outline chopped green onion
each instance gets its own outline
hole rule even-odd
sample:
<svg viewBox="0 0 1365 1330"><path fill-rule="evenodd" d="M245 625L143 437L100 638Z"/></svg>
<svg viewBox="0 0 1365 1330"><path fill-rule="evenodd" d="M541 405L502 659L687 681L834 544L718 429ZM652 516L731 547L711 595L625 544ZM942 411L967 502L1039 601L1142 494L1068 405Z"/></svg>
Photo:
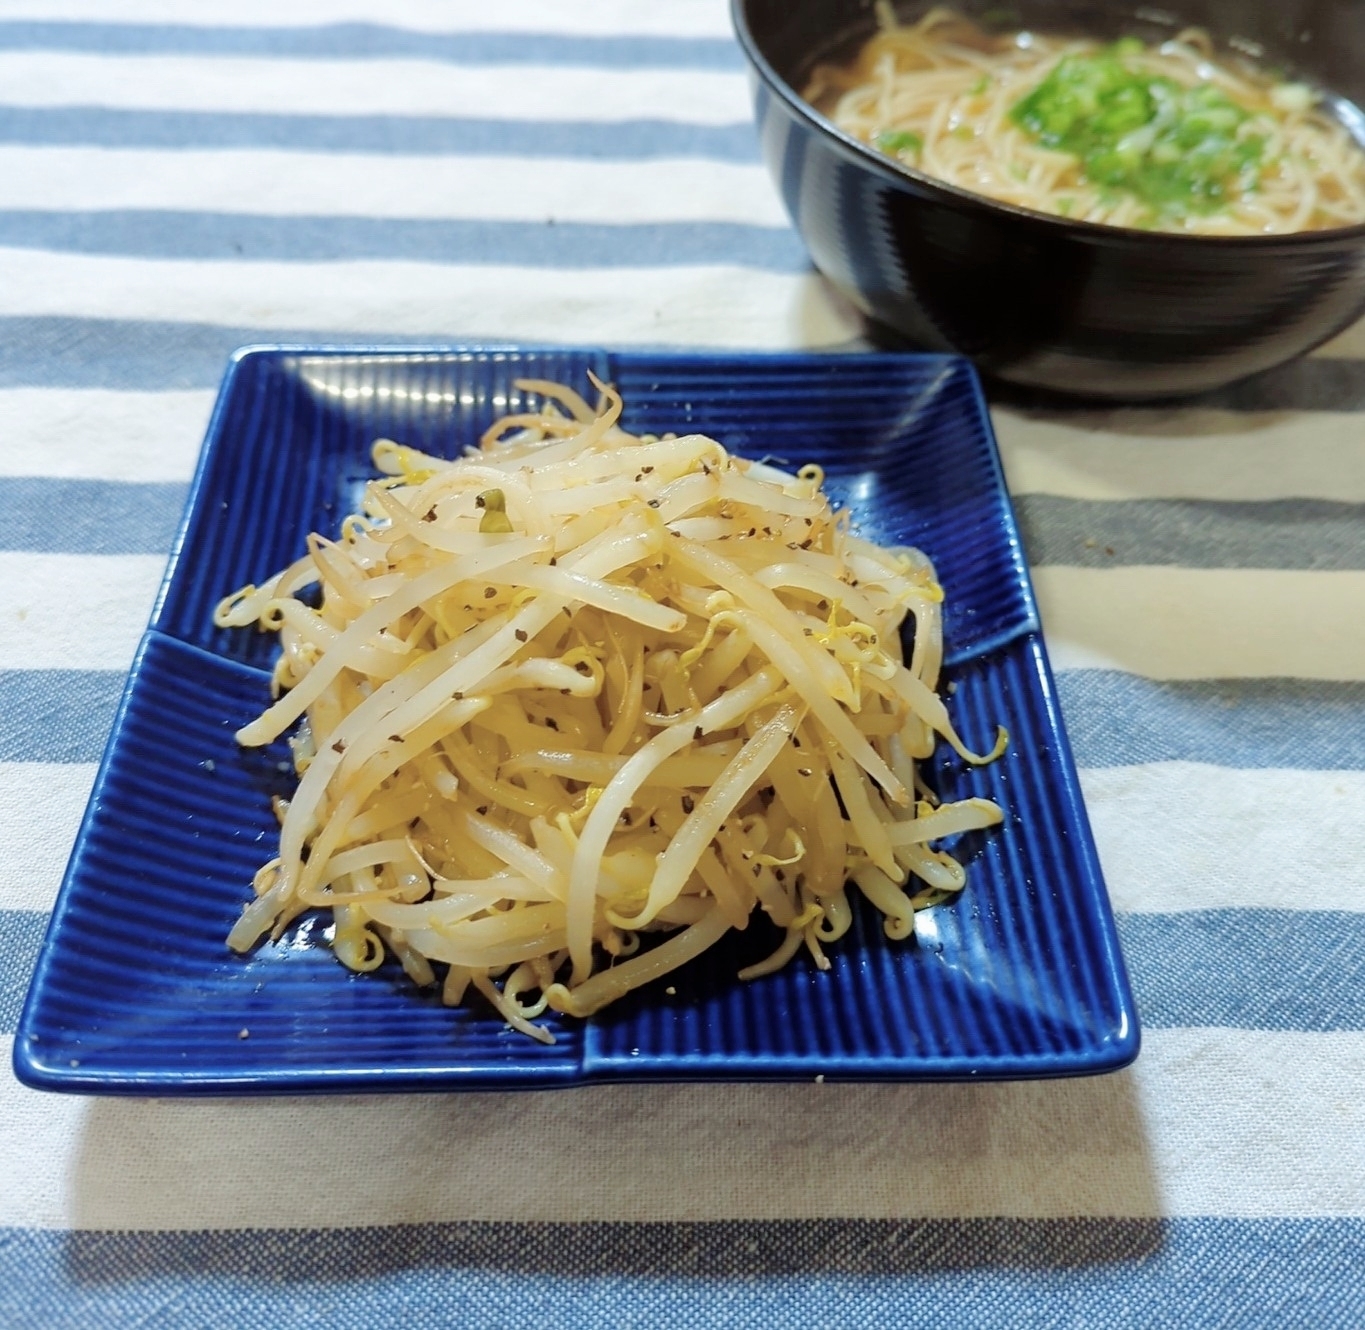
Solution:
<svg viewBox="0 0 1365 1330"><path fill-rule="evenodd" d="M918 153L923 148L923 138L913 131L884 131L875 135L874 144L881 151L891 154L906 152Z"/></svg>
<svg viewBox="0 0 1365 1330"><path fill-rule="evenodd" d="M1011 108L1010 118L1041 145L1075 155L1091 183L1137 196L1158 215L1176 216L1219 211L1236 193L1254 190L1261 173L1265 139L1244 131L1249 114L1210 84L1186 88L1169 79L1134 68L1124 59L1143 50L1140 41L1125 39L1092 55L1067 56L1039 85Z"/></svg>

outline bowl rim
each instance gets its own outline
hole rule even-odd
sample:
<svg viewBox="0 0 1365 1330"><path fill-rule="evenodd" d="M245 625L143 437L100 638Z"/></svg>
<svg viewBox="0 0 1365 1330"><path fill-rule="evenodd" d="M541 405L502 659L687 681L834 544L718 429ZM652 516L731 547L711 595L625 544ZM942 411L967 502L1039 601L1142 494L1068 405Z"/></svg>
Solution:
<svg viewBox="0 0 1365 1330"><path fill-rule="evenodd" d="M861 164L903 191L905 179L951 202L1001 214L1026 225L1068 234L1091 243L1114 243L1163 248L1173 243L1210 252L1242 249L1272 252L1277 249L1300 250L1311 247L1333 247L1365 240L1365 221L1345 226L1288 232L1222 236L1141 228L1062 217L990 197L958 186L890 159L842 129L807 101L773 66L761 48L748 23L749 0L730 0L731 21L739 44L752 68L795 114Z"/></svg>

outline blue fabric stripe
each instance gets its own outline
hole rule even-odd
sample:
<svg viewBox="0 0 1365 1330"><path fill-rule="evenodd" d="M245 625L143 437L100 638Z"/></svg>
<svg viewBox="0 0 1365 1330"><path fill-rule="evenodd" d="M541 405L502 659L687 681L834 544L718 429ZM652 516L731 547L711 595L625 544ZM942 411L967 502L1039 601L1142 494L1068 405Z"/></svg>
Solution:
<svg viewBox="0 0 1365 1330"><path fill-rule="evenodd" d="M717 222L672 222L623 225L576 223L312 216L284 216L140 210L72 212L0 211L0 246L159 259L310 261L377 259L561 269L657 267L722 264L780 272L799 272L811 266L805 249L792 229Z"/></svg>
<svg viewBox="0 0 1365 1330"><path fill-rule="evenodd" d="M220 383L232 351L248 343L266 343L316 346L345 343L378 346L436 345L461 340L450 331L413 330L412 334L342 332L314 329L264 329L241 326L160 321L88 319L59 316L0 316L0 387L28 386L141 390L215 388Z"/></svg>
<svg viewBox="0 0 1365 1330"><path fill-rule="evenodd" d="M1118 915L1119 935L1141 1021L1147 1030L1175 1030L1206 1025L1234 1030L1332 1031L1365 1030L1365 916L1344 911L1294 911L1290 909L1207 909L1186 914ZM0 908L0 1034L13 1034L48 919L46 912Z"/></svg>
<svg viewBox="0 0 1365 1330"><path fill-rule="evenodd" d="M114 148L287 148L295 151L402 154L443 154L552 157L576 159L627 160L687 157L743 162L759 162L757 141L752 124L696 125L660 120L636 120L611 123L526 121L406 116L287 115L262 112L167 111L77 106L49 108L0 107L0 142L40 146L94 146Z"/></svg>
<svg viewBox="0 0 1365 1330"><path fill-rule="evenodd" d="M1259 502L1220 502L1182 499L1091 501L1028 493L1013 500L1029 564L1104 568L1126 565L1176 565L1195 568L1260 568L1330 570L1365 569L1365 505L1309 499L1289 499Z"/></svg>
<svg viewBox="0 0 1365 1330"><path fill-rule="evenodd" d="M408 58L462 64L525 64L599 67L611 69L659 68L740 71L744 60L731 38L639 35L593 36L526 32L477 32L433 33L359 22L303 27L207 27L173 24L104 23L87 21L11 20L0 22L0 50L48 50L110 55L226 56L289 59L379 59Z"/></svg>
<svg viewBox="0 0 1365 1330"><path fill-rule="evenodd" d="M1203 408L1236 411L1290 411L1365 412L1365 361L1314 357L1305 357L1212 392L1180 399L1180 408ZM1030 412L1039 412L1048 419L1067 424L1069 417L1082 429L1103 429L1108 410L1121 410L1128 419L1127 431L1144 415L1143 409L1124 407L1106 409L1080 399L1059 398L1051 394L997 383L990 387L991 402ZM1168 402L1148 409L1169 414L1175 404Z"/></svg>
<svg viewBox="0 0 1365 1330"><path fill-rule="evenodd" d="M88 763L100 760L127 677L122 671L32 670L0 670L0 694L6 703L0 710L0 762Z"/></svg>
<svg viewBox="0 0 1365 1330"><path fill-rule="evenodd" d="M1173 564L1189 567L1305 568L1312 569L1365 568L1365 506L1302 500L1255 504L1176 501L1072 501L1044 495L1022 495L1015 503L1030 564L1091 567ZM0 477L0 549L103 554L168 552L185 499L184 483L133 483L90 480ZM1315 532L1310 540L1293 538L1307 526Z"/></svg>
<svg viewBox="0 0 1365 1330"><path fill-rule="evenodd" d="M1183 681L1156 681L1118 671L1080 670L1059 673L1057 683L1071 746L1081 767L1103 768L1153 762L1185 760L1238 768L1365 769L1365 683L1272 678Z"/></svg>
<svg viewBox="0 0 1365 1330"><path fill-rule="evenodd" d="M1069 671L1058 674L1058 689L1073 750L1081 767L1102 768L1161 761L1187 760L1240 768L1365 769L1365 683L1285 679L1154 681L1116 671ZM118 671L0 670L0 692L11 704L0 713L0 761L95 761L102 751L124 679Z"/></svg>
<svg viewBox="0 0 1365 1330"><path fill-rule="evenodd" d="M63 316L0 316L0 386L102 387L144 390L217 386L231 351L246 343L288 343L298 345L362 344L369 346L437 345L478 339L478 328L411 329L401 335L364 329L267 328L143 320L117 320ZM1260 410L1271 395L1277 398L1280 410L1365 411L1365 361L1336 361L1309 358L1239 385L1241 396L1232 395L1221 404L1228 410Z"/></svg>
<svg viewBox="0 0 1365 1330"><path fill-rule="evenodd" d="M63 316L0 316L0 387L56 387L140 390L217 388L233 351L247 344L421 348L486 343L486 333L477 328L412 329L406 332L245 326L141 320L117 320ZM634 351L695 349L666 343L633 345Z"/></svg>
<svg viewBox="0 0 1365 1330"><path fill-rule="evenodd" d="M22 477L0 477L0 549L50 553L109 554L166 554L170 548L183 508L188 488L187 484L114 482Z"/></svg>
<svg viewBox="0 0 1365 1330"><path fill-rule="evenodd" d="M1206 1026L1264 1030L1323 1031L1365 1029L1365 914L1334 911L1269 910L1257 908L1118 916L1118 927L1142 1023L1147 1028ZM1286 864L1286 897L1293 895L1298 884Z"/></svg>
<svg viewBox="0 0 1365 1330"><path fill-rule="evenodd" d="M49 916L47 912L24 910L0 910L0 1034L12 1035L16 1028L31 976L46 930Z"/></svg>
<svg viewBox="0 0 1365 1330"><path fill-rule="evenodd" d="M1173 914L1132 914L1118 916L1120 937L1144 1028L1219 1027L1252 1030L1328 1032L1365 1030L1365 914L1335 911L1227 909ZM12 1034L46 925L46 912L0 909L0 1034Z"/></svg>
<svg viewBox="0 0 1365 1330"><path fill-rule="evenodd" d="M1365 1323L1365 1222L1358 1218L1199 1218L1166 1220L1121 1218L743 1221L642 1223L457 1223L340 1229L158 1233L9 1229L0 1233L0 1318L7 1324L53 1327L326 1325L340 1330L406 1322L487 1327L703 1327L722 1323L737 1330L842 1326L903 1327L1126 1326L1345 1327Z"/></svg>

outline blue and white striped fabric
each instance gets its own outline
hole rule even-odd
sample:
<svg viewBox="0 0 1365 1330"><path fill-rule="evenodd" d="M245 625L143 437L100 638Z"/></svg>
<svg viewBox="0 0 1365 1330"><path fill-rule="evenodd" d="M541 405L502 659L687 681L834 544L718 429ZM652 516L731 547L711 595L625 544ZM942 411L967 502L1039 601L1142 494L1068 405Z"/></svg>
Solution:
<svg viewBox="0 0 1365 1330"><path fill-rule="evenodd" d="M545 1093L206 1102L95 1100L38 1094L0 1077L0 1324L21 1326L431 1323L584 1326L1360 1325L1365 1322L1365 334L1355 330L1315 357L1181 410L1034 410L1017 398L993 404L1064 703L1144 1022L1144 1051L1131 1070L1087 1081L947 1086L637 1086ZM812 272L757 159L745 80L722 0L244 0L213 7L169 0L0 0L0 952L0 1035L8 1041L134 646L145 623L226 355L241 342L485 340L783 348L856 345L862 325Z"/></svg>

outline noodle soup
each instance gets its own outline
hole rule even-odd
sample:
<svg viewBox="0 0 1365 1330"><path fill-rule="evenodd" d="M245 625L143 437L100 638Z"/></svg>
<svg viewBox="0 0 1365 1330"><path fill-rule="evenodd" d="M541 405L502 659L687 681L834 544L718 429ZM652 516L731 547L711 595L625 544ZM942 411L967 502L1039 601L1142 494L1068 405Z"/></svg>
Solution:
<svg viewBox="0 0 1365 1330"><path fill-rule="evenodd" d="M1207 33L1190 28L1156 47L1129 37L1110 44L1029 32L994 35L948 9L934 9L913 25L902 25L883 7L881 28L849 65L818 65L802 95L845 131L906 166L955 186L1036 211L1097 223L1208 235L1282 234L1365 223L1365 154L1312 90L1216 56Z"/></svg>

